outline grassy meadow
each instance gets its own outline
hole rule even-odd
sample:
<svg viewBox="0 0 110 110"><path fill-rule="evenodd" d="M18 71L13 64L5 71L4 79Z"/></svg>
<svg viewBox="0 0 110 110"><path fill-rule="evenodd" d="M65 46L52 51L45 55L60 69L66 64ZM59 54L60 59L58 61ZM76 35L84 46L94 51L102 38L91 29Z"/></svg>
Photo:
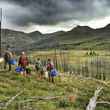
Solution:
<svg viewBox="0 0 110 110"><path fill-rule="evenodd" d="M100 95L98 99L98 101L110 101L110 82L108 81L105 82L97 80L89 79L84 79L81 77L71 76L57 77L56 79L56 83L54 84L47 82L49 81L43 80L37 80L36 77L35 73L33 71L33 75L29 77L25 77L15 73L14 71L12 72L1 71L0 74L0 106L5 106L6 103L14 96L20 92L22 91L24 92L17 97L7 106L6 110L85 110L90 98L93 96L94 92L97 88L98 87L103 87L103 90ZM105 104L98 104L96 110L109 110L110 108L110 106L109 106ZM39 97L60 97L52 100L40 100L36 99ZM70 95L74 97L72 101L69 100Z"/></svg>
<svg viewBox="0 0 110 110"><path fill-rule="evenodd" d="M3 110L3 109L8 110L86 110L86 107L90 99L94 94L94 91L99 87L103 87L103 89L99 96L98 101L105 101L110 102L110 80L106 79L107 80L100 80L97 78L95 79L92 75L95 71L99 73L100 71L95 68L96 66L97 68L97 59L94 65L94 62L91 64L91 59L98 56L99 57L104 58L104 64L108 63L106 69L108 68L107 72L109 72L108 64L109 52L100 51L96 51L96 55L90 56L92 55L87 55L87 51L74 51L72 50L68 52L66 51L61 51L55 50L57 51L50 51L34 52L29 54L29 56L30 60L34 60L32 62L38 58L39 57L43 60L48 60L46 59L51 58L57 66L57 68L59 71L60 76L57 76L55 80L55 84L53 84L49 82L45 79L46 80L39 80L36 78L36 74L38 74L34 71L32 71L32 75L28 77L25 77L21 75L16 73L14 70L15 67L13 67L13 71L11 72L6 71L2 70L0 72L0 109ZM98 104L96 108L96 110L110 110L110 105L106 104ZM22 90L22 93L9 103L7 107L5 109L4 107L9 100L17 94L21 92ZM99 65L104 73L106 67L102 68L103 65ZM89 75L87 74L91 74L88 77L90 78L82 77L83 76ZM67 75L68 71L71 73L72 71L72 74ZM72 98L74 99L70 100L70 96L74 97ZM38 98L43 96L43 99ZM92 64L92 73L91 70L91 66ZM88 71L87 68L84 66L88 66ZM51 98L51 97L56 97L52 99ZM101 60L101 64L102 64L102 58ZM72 69L71 71L69 70Z"/></svg>

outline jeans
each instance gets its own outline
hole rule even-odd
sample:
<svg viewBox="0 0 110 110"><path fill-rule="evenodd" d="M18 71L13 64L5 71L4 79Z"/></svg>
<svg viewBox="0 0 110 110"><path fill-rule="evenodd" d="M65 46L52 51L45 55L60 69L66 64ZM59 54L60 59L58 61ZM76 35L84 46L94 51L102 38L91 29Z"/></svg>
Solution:
<svg viewBox="0 0 110 110"><path fill-rule="evenodd" d="M11 71L11 63L10 65L8 61L5 61L4 65L4 69L7 69L7 64L9 67L9 69L7 70Z"/></svg>

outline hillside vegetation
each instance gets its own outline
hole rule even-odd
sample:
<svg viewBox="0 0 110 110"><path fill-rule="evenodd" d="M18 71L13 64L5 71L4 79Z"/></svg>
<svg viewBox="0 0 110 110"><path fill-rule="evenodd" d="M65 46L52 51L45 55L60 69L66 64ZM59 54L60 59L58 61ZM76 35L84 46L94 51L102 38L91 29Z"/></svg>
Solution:
<svg viewBox="0 0 110 110"><path fill-rule="evenodd" d="M37 31L30 33L26 33L9 30L2 30L2 36L3 46L8 45L9 45L17 50L30 50L47 49L55 48L68 49L85 49L85 50L89 49L104 50L102 49L109 50L110 48L110 25L107 25L106 27L98 29L93 29L87 26L78 26L70 31L66 32L60 31L61 32L57 32L50 34L43 34Z"/></svg>

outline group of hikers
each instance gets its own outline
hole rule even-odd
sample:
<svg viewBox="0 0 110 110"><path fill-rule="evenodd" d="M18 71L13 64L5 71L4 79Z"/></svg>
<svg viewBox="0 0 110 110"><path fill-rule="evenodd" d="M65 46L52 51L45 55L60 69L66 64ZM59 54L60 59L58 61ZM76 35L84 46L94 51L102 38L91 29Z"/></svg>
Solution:
<svg viewBox="0 0 110 110"><path fill-rule="evenodd" d="M30 62L28 58L28 57L25 52L21 52L21 55L19 56L18 63L17 62L15 59L16 59L15 56L15 52L6 51L4 55L4 68L6 71L7 67L8 64L9 68L8 70L11 71L12 69L12 65L17 64L18 64L15 70L15 71L20 73L25 76L30 76L32 71L30 67ZM51 59L48 59L46 63L46 65L43 65L40 59L41 58L37 58L37 60L35 62L34 67L37 74L37 78L41 79L46 78L48 78L49 82L50 82L54 83L55 81L54 82L54 78L57 74L57 72L55 68L54 64Z"/></svg>

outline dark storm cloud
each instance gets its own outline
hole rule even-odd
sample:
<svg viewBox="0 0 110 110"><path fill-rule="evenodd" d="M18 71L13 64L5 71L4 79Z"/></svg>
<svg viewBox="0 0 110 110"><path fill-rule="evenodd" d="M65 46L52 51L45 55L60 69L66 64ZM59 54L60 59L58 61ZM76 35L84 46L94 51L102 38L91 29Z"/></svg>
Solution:
<svg viewBox="0 0 110 110"><path fill-rule="evenodd" d="M110 13L110 0L0 0L0 4L2 2L6 3L11 4L16 8L17 6L17 10L11 10L11 12L9 11L7 17L11 23L21 26L25 26L29 24L30 23L44 25L51 25L56 24L60 22L63 22L71 20L88 21L92 19L102 18L109 15Z"/></svg>

